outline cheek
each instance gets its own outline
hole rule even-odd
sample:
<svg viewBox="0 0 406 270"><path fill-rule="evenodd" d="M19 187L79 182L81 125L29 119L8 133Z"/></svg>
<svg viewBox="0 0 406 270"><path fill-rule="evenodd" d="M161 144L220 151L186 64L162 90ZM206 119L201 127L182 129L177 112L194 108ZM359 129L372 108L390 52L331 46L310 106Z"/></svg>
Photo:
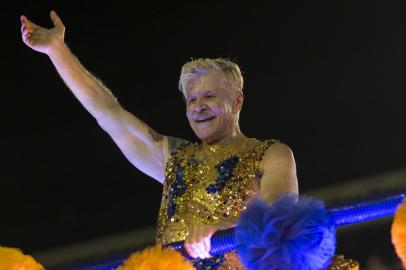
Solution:
<svg viewBox="0 0 406 270"><path fill-rule="evenodd" d="M217 104L217 105L213 107L213 111L217 112L215 113L217 114L227 116L230 114L231 114L232 110L231 106L228 105L230 104Z"/></svg>
<svg viewBox="0 0 406 270"><path fill-rule="evenodd" d="M192 114L191 115L191 110L187 108L186 109L186 116L189 121L190 121Z"/></svg>
<svg viewBox="0 0 406 270"><path fill-rule="evenodd" d="M225 112L226 108L226 105L225 104L221 104L217 102L212 102L214 103L209 104L210 109L217 114L220 113L221 113Z"/></svg>

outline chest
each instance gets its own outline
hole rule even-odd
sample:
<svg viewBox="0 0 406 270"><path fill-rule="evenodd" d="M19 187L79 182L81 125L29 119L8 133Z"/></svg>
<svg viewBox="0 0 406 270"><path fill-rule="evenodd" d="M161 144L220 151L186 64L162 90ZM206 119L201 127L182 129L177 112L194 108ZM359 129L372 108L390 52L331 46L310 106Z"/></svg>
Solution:
<svg viewBox="0 0 406 270"><path fill-rule="evenodd" d="M168 162L165 174L166 178L164 189L164 200L166 201L168 218L185 214L197 214L203 218L207 217L206 223L212 223L219 219L223 219L232 216L237 216L251 198L255 196L259 189L259 185L260 175L259 166L263 152L262 147L253 147L247 151L241 151L217 158L214 156L207 155L202 158L202 155L198 155L193 152L185 153L182 155L178 155Z"/></svg>

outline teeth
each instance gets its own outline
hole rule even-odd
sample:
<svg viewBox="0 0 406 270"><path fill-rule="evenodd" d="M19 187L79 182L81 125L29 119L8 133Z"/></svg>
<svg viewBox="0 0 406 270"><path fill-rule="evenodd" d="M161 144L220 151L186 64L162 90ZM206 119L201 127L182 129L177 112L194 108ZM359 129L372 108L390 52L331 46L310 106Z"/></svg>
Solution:
<svg viewBox="0 0 406 270"><path fill-rule="evenodd" d="M215 117L209 117L207 118L202 119L198 119L195 121L199 122L203 122L209 120L211 120Z"/></svg>

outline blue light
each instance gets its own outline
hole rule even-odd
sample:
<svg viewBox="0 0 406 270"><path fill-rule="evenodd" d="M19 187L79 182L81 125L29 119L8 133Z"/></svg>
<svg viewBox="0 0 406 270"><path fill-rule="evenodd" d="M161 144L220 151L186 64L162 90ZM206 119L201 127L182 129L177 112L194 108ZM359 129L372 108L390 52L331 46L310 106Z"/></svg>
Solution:
<svg viewBox="0 0 406 270"><path fill-rule="evenodd" d="M376 198L345 206L338 207L329 209L329 212L334 222L337 227L358 223L394 215L397 205L401 203L404 198L406 193L400 192L391 196Z"/></svg>

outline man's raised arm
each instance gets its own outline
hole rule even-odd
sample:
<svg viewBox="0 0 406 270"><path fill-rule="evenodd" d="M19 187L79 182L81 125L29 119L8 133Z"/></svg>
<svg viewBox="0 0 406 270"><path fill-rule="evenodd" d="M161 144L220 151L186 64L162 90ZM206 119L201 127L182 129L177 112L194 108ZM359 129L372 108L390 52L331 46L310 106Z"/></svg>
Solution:
<svg viewBox="0 0 406 270"><path fill-rule="evenodd" d="M55 12L51 11L51 19L54 25L50 30L37 25L30 21L25 16L21 16L22 27L21 25L22 38L25 44L29 47L34 50L48 55L60 76L75 96L91 115L95 117L100 126L109 134L130 162L140 170L146 174L161 182L164 180L163 170L170 153L170 149L175 148L183 140L175 138L164 136L156 132L136 117L122 108L113 95L102 83L93 76L81 65L79 61L71 52L64 41L64 37L65 27L61 20Z"/></svg>

